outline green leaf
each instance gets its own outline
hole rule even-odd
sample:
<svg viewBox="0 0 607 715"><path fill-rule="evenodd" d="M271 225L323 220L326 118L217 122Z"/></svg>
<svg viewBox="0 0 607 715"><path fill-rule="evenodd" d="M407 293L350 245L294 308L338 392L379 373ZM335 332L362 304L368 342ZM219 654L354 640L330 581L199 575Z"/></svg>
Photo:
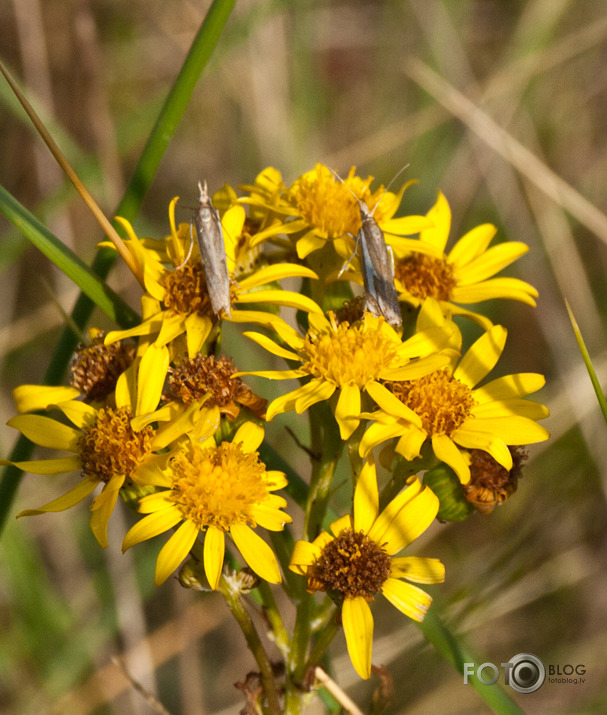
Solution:
<svg viewBox="0 0 607 715"><path fill-rule="evenodd" d="M140 322L140 316L131 308L110 288L75 254L53 234L32 214L13 197L4 187L0 186L0 212L32 242L45 256L74 282L88 298L122 328L134 326Z"/></svg>

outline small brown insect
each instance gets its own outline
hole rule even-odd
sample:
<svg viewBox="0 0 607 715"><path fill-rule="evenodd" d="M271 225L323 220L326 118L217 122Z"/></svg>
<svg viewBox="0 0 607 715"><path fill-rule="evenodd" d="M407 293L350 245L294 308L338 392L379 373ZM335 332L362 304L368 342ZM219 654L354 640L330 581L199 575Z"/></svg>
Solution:
<svg viewBox="0 0 607 715"><path fill-rule="evenodd" d="M231 317L230 290L230 279L228 271L224 240L220 217L217 211L212 205L205 180L204 184L198 183L200 193L198 205L194 217L195 229L212 310L217 316L224 312Z"/></svg>

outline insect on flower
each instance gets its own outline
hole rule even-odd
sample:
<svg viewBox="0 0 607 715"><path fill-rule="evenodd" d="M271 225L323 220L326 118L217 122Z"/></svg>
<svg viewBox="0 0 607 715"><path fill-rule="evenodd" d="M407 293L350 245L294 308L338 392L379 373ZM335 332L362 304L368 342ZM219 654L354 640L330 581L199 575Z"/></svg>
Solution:
<svg viewBox="0 0 607 715"><path fill-rule="evenodd" d="M388 251L383 232L372 215L379 204L381 197L372 210L356 195L337 173L333 172L336 177L347 187L357 201L361 217L361 226L356 239L356 247L361 246L361 265L366 298L365 303L365 309L377 317L383 316L389 324L399 330L402 326L402 319L397 294L394 283L394 270L392 261Z"/></svg>
<svg viewBox="0 0 607 715"><path fill-rule="evenodd" d="M231 316L230 301L230 284L224 240L221 222L218 212L214 207L208 194L207 184L205 180L204 184L198 183L200 193L198 205L194 218L195 229L209 296L213 312L217 315L224 311L229 318Z"/></svg>

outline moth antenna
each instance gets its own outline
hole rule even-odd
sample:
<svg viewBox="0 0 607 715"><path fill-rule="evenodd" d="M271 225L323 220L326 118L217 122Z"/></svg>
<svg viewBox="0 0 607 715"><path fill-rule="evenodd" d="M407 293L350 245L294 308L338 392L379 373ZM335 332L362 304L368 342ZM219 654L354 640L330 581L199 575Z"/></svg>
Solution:
<svg viewBox="0 0 607 715"><path fill-rule="evenodd" d="M379 198L372 210L370 215L374 216L373 215L377 207L381 202L384 196L389 190L395 181L395 180L411 165L407 163L395 174L386 187Z"/></svg>
<svg viewBox="0 0 607 715"><path fill-rule="evenodd" d="M329 169L334 176L343 184L356 200L356 201L360 201L361 200L353 191L338 173L334 170L330 168Z"/></svg>
<svg viewBox="0 0 607 715"><path fill-rule="evenodd" d="M192 225L193 227L192 221L190 221L190 244L187 256L182 263L175 267L176 270L181 268L188 263L192 253L194 241L193 234Z"/></svg>

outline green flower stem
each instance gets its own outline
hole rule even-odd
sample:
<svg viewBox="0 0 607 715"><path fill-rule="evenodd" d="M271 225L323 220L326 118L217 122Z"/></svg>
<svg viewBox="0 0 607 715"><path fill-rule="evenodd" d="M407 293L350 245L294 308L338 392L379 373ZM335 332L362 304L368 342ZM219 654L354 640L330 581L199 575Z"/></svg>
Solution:
<svg viewBox="0 0 607 715"><path fill-rule="evenodd" d="M223 596L232 614L243 632L248 646L254 656L259 668L262 683L267 702L267 710L270 715L280 715L282 711L280 704L278 690L272 665L250 616L238 595L231 587L228 580L222 575L219 584L218 589Z"/></svg>
<svg viewBox="0 0 607 715"><path fill-rule="evenodd" d="M422 623L416 623L428 642L432 644L438 652L463 675L463 663L483 663L486 659L477 656L467 649L443 623L436 613L436 602L431 608ZM475 678L471 678L470 684L493 711L499 715L524 715L523 711L519 708L502 688L497 684L490 686L481 683Z"/></svg>
<svg viewBox="0 0 607 715"><path fill-rule="evenodd" d="M272 631L274 640L284 660L287 661L290 651L290 639L285 626L272 591L267 582L260 580L257 588L260 594L262 600L264 612Z"/></svg>
<svg viewBox="0 0 607 715"><path fill-rule="evenodd" d="M438 462L431 449L426 449L424 445L421 458L417 458L411 461L408 461L400 455L396 454L396 460L392 473L392 478L385 486L380 495L380 509L384 509L387 504L405 487L408 479L413 475L429 469L437 464Z"/></svg>
<svg viewBox="0 0 607 715"><path fill-rule="evenodd" d="M303 674L307 673L309 669L318 665L321 661L328 647L339 629L336 618L336 607L334 607L331 613L332 617L326 623L324 627L320 630L308 657L303 669Z"/></svg>
<svg viewBox="0 0 607 715"><path fill-rule="evenodd" d="M312 453L319 456L314 462L305 514L303 538L309 541L313 540L319 533L326 514L331 490L333 475L345 443L341 438L337 424L330 408L327 402L321 402L311 407L309 411L311 431Z"/></svg>
<svg viewBox="0 0 607 715"><path fill-rule="evenodd" d="M205 18L155 124L116 213L130 220L135 216L187 105L198 79L218 41L220 35L236 0L214 0ZM79 338L68 325L64 330L56 346L48 368L42 383L48 385L60 384ZM3 529L23 473L10 466L4 474L0 488L0 534ZM73 322L81 331L90 318L95 306L89 297L81 294L76 303L71 316ZM117 257L115 252L105 249L98 252L92 266L92 271L104 281ZM10 461L25 461L32 455L33 444L22 435L9 457Z"/></svg>
<svg viewBox="0 0 607 715"><path fill-rule="evenodd" d="M290 659L288 665L288 669L292 675L292 681L297 684L302 682L305 676L306 672L305 668L307 659L307 653L311 635L311 628L314 615L314 600L311 594L303 591L301 597L297 602L297 609L296 618L291 645ZM305 580L302 576L302 581L305 586Z"/></svg>

